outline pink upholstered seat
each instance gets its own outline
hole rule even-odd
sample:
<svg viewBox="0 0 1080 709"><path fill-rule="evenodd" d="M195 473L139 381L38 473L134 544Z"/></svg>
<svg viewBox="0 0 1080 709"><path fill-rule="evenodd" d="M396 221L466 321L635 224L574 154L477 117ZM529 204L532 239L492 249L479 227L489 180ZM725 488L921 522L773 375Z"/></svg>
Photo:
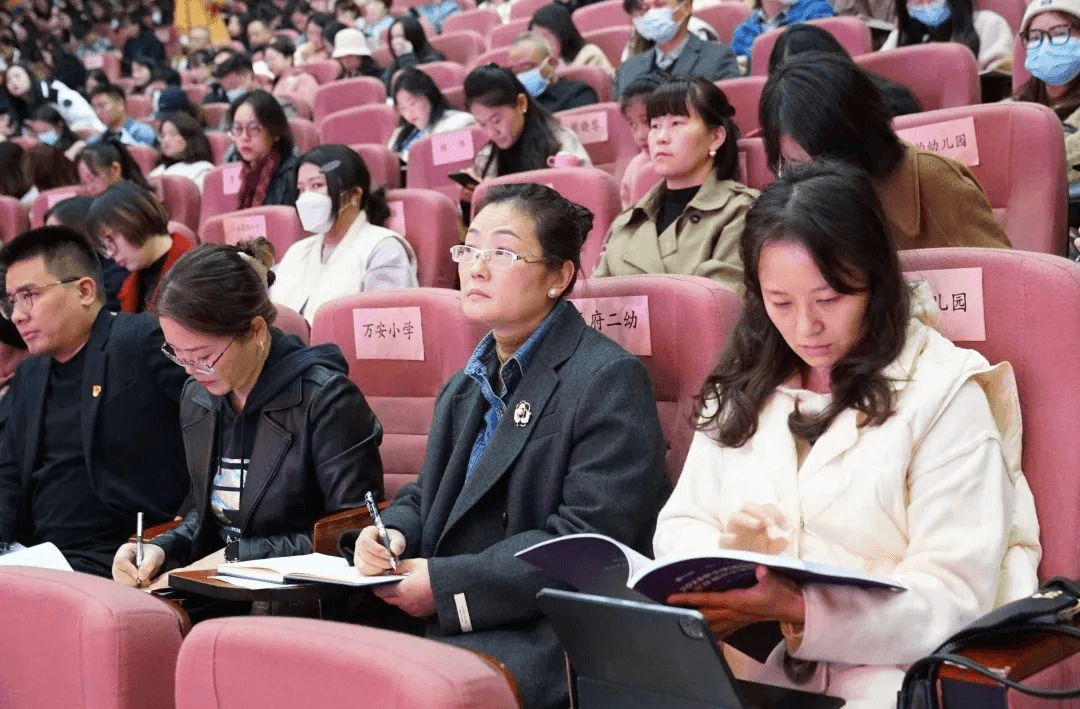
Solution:
<svg viewBox="0 0 1080 709"><path fill-rule="evenodd" d="M624 24L590 31L582 35L586 43L595 45L601 49L609 61L616 67L621 63L621 56L626 44L632 28L628 25Z"/></svg>
<svg viewBox="0 0 1080 709"><path fill-rule="evenodd" d="M815 25L831 33L847 51L853 57L872 51L871 35L869 27L859 18L848 16L838 16L807 21L807 24ZM783 27L762 34L754 41L751 51L750 74L764 76L768 74L768 60L775 42L783 31Z"/></svg>
<svg viewBox="0 0 1080 709"><path fill-rule="evenodd" d="M183 223L193 230L198 229L201 206L201 194L196 184L188 178L180 175L161 175L148 179L156 194L168 211L171 219Z"/></svg>
<svg viewBox="0 0 1080 709"><path fill-rule="evenodd" d="M80 573L21 567L0 568L0 707L7 709L83 708L88 709L168 709L174 706L174 672L182 638L180 619L170 606L144 592L119 585L111 580Z"/></svg>
<svg viewBox="0 0 1080 709"><path fill-rule="evenodd" d="M289 124L297 151L303 154L310 150L320 143L320 132L312 121L297 117L288 119Z"/></svg>
<svg viewBox="0 0 1080 709"><path fill-rule="evenodd" d="M711 6L695 10L694 15L710 25L717 33L719 41L725 44L730 44L736 28L749 17L751 11L749 4L737 2L721 2Z"/></svg>
<svg viewBox="0 0 1080 709"><path fill-rule="evenodd" d="M208 172L204 180L200 212L200 231L209 218L225 213L237 210L239 198L237 191L230 194L225 194L225 175L239 168L239 163L220 164Z"/></svg>
<svg viewBox="0 0 1080 709"><path fill-rule="evenodd" d="M200 105L210 90L208 85L204 84L189 84L185 83L182 88L188 98L189 102L193 105Z"/></svg>
<svg viewBox="0 0 1080 709"><path fill-rule="evenodd" d="M152 100L148 97L138 94L132 94L125 97L125 109L128 115L138 121L143 121L152 114Z"/></svg>
<svg viewBox="0 0 1080 709"><path fill-rule="evenodd" d="M621 114L617 102L603 102L557 112L555 116L563 126L578 133L594 167L610 173L620 180L625 166L639 151L628 124ZM598 112L603 112L607 136L606 140L601 140L603 132L576 130L575 123L586 118L592 123Z"/></svg>
<svg viewBox="0 0 1080 709"><path fill-rule="evenodd" d="M474 213L491 187L496 185L518 183L537 183L551 187L568 199L587 207L593 214L593 227L587 236L581 251L582 274L587 278L596 267L610 224L622 210L618 184L611 175L599 169L582 167L578 168L552 168L521 172L484 181L475 190L472 203Z"/></svg>
<svg viewBox="0 0 1080 709"><path fill-rule="evenodd" d="M229 107L229 103L219 102L212 102L201 106L205 119L206 125L212 128L216 128L222 125L222 121L227 114Z"/></svg>
<svg viewBox="0 0 1080 709"><path fill-rule="evenodd" d="M760 131L759 108L760 97L766 80L765 76L749 76L717 81L713 83L722 90L735 111L733 119L743 136Z"/></svg>
<svg viewBox="0 0 1080 709"><path fill-rule="evenodd" d="M509 22L492 28L487 37L489 47L493 50L502 48L505 49L509 47L517 36L526 31L529 22L532 16L528 17L513 19ZM500 65L504 62L498 62Z"/></svg>
<svg viewBox="0 0 1080 709"><path fill-rule="evenodd" d="M315 95L313 110L314 121L317 125L328 115L338 111L367 104L385 102L386 96L386 88L382 81L373 77L360 77L348 79L340 79L324 85L320 86Z"/></svg>
<svg viewBox="0 0 1080 709"><path fill-rule="evenodd" d="M440 164L436 164L436 158L433 152L433 140L446 141L449 134L421 138L410 148L406 179L406 186L410 188L433 189L443 193L457 203L461 189L459 185L447 177L448 173L465 169L472 164L473 156L487 141L484 133L476 126L464 130L469 131L472 150L467 156L449 156L456 159L440 158Z"/></svg>
<svg viewBox="0 0 1080 709"><path fill-rule="evenodd" d="M501 19L495 10L486 7L467 10L453 14L446 18L442 27L443 34L447 35L466 30L477 32L483 39L492 28L501 23Z"/></svg>
<svg viewBox="0 0 1080 709"><path fill-rule="evenodd" d="M208 130L204 132L210 144L214 165L223 165L224 155L232 145L233 141L230 135L222 131L214 130Z"/></svg>
<svg viewBox="0 0 1080 709"><path fill-rule="evenodd" d="M186 224L178 221L170 220L167 227L169 234L178 234L188 239L189 243L196 244L200 243L197 232Z"/></svg>
<svg viewBox="0 0 1080 709"><path fill-rule="evenodd" d="M711 280L695 276L669 275L640 275L602 278L579 282L571 298L596 298L647 295L652 355L639 355L651 376L662 426L669 446L666 459L669 476L673 483L679 476L693 435L694 399L709 372L713 369L741 312L741 299L732 291ZM585 313L586 323L592 319Z"/></svg>
<svg viewBox="0 0 1080 709"><path fill-rule="evenodd" d="M404 220L404 235L414 248L418 261L418 284L423 287L455 288L457 283L457 266L449 256L450 247L460 242L462 231L459 207L452 199L437 191L405 188L387 191L387 200L392 209L400 209ZM389 229L398 225L387 223Z"/></svg>
<svg viewBox="0 0 1080 709"><path fill-rule="evenodd" d="M372 103L337 111L324 117L318 128L318 144L339 143L343 144L362 143L379 143L386 144L398 124L398 115L394 109L382 103Z"/></svg>
<svg viewBox="0 0 1080 709"><path fill-rule="evenodd" d="M506 44L500 45L493 44L489 36L489 42L490 50L476 57L472 63L468 68L470 70L476 67L492 63L502 66L507 65L507 59L510 44L517 35L524 31L524 24L518 32L506 40ZM493 32L498 32L509 25L502 25L493 29Z"/></svg>
<svg viewBox="0 0 1080 709"><path fill-rule="evenodd" d="M981 103L981 94L978 65L974 55L965 45L951 42L931 42L859 55L854 59L863 69L911 90L923 111Z"/></svg>
<svg viewBox="0 0 1080 709"><path fill-rule="evenodd" d="M415 67L428 75L441 90L463 85L464 80L468 72L463 64L451 60L446 61L430 62ZM469 59L471 60L486 50L480 50Z"/></svg>
<svg viewBox="0 0 1080 709"><path fill-rule="evenodd" d="M371 176L372 184L384 187L386 189L395 189L401 185L401 170L399 158L385 144L365 143L348 145L355 152L359 155L366 165Z"/></svg>
<svg viewBox="0 0 1080 709"><path fill-rule="evenodd" d="M298 336L306 345L310 342L310 326L306 319L296 311L286 306L275 303L277 311L277 316L274 322L276 327L286 334Z"/></svg>
<svg viewBox="0 0 1080 709"><path fill-rule="evenodd" d="M0 198L0 241L5 243L17 235L30 228L29 212L17 198L3 195Z"/></svg>
<svg viewBox="0 0 1080 709"><path fill-rule="evenodd" d="M315 315L312 330L312 343L334 342L338 344L349 363L349 376L359 387L383 425L384 435L380 450L383 463L386 494L389 499L403 485L414 480L422 466L436 396L451 375L463 368L483 333L482 328L466 319L462 313L459 290L419 288L394 291L371 291L332 301L319 308ZM394 359L357 359L353 309L399 308L417 306L420 310L420 327L423 340L423 361Z"/></svg>
<svg viewBox="0 0 1080 709"><path fill-rule="evenodd" d="M182 648L177 666L176 706L181 709L291 709L321 706L360 706L390 709L513 709L519 705L514 689L500 670L473 652L428 639L369 627L303 618L236 617L205 621L194 628Z"/></svg>
<svg viewBox="0 0 1080 709"><path fill-rule="evenodd" d="M537 10L547 4L549 4L548 0L514 0L511 5L510 10L510 21L521 19L525 19L530 20Z"/></svg>
<svg viewBox="0 0 1080 709"><path fill-rule="evenodd" d="M342 68L339 62L333 59L310 61L298 66L302 71L309 74L315 78L320 85L325 85L335 81L341 73Z"/></svg>
<svg viewBox="0 0 1080 709"><path fill-rule="evenodd" d="M478 56L489 49L483 33L466 29L448 32L444 24L443 33L429 38L431 46L449 61L459 64L463 67L469 65ZM428 65L422 65L422 69L426 72Z"/></svg>
<svg viewBox="0 0 1080 709"><path fill-rule="evenodd" d="M613 96L612 78L603 69L595 65L577 65L557 68L556 74L558 78L586 83L594 90L598 98L598 102L612 102Z"/></svg>
<svg viewBox="0 0 1080 709"><path fill-rule="evenodd" d="M277 205L254 207L243 210L229 212L209 218L200 228L200 239L202 243L224 243L233 244L239 241L251 240L261 236L267 238L275 248L276 260L280 261L290 246L306 236L294 207Z"/></svg>
<svg viewBox="0 0 1080 709"><path fill-rule="evenodd" d="M44 225L45 216L49 209L56 203L77 195L85 194L84 188L80 185L73 185L46 190L37 196L30 210L31 226L35 228Z"/></svg>
<svg viewBox="0 0 1080 709"><path fill-rule="evenodd" d="M980 163L970 168L986 192L995 215L1002 224L1015 248L1053 254L1065 254L1067 221L1067 188L1062 126L1054 111L1042 105L1031 103L1000 103L960 107L897 117L893 124L896 130L948 121L971 116L974 120Z"/></svg>
<svg viewBox="0 0 1080 709"><path fill-rule="evenodd" d="M125 145L133 160L137 163L144 175L151 171L159 155L158 151L153 147L146 145Z"/></svg>
<svg viewBox="0 0 1080 709"><path fill-rule="evenodd" d="M630 19L622 6L622 0L606 0L581 7L573 11L572 19L579 32L583 33L614 26L625 26L630 30Z"/></svg>

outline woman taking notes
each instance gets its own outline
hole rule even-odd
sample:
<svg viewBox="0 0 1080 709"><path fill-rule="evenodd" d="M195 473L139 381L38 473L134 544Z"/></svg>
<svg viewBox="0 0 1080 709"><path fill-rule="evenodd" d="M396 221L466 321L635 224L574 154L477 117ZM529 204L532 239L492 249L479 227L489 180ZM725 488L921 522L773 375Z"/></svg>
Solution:
<svg viewBox="0 0 1080 709"><path fill-rule="evenodd" d="M534 601L537 591L552 582L513 554L554 536L578 532L601 532L643 550L659 504L664 478L664 446L649 376L639 360L588 326L566 297L578 275L581 245L593 222L589 212L542 185L517 184L493 187L461 245L451 248L452 257L458 262L465 316L491 327L462 372L453 376L436 402L426 459L417 483L403 488L383 514L400 572L410 576L393 588L375 591L385 601L426 622L428 636L496 657L513 671L524 706L529 709L564 707L568 702L563 651ZM374 526L342 535L341 547L363 575L381 574L392 566Z"/></svg>
<svg viewBox="0 0 1080 709"><path fill-rule="evenodd" d="M749 211L740 249L745 268L744 310L728 348L702 390L699 426L675 491L660 513L653 547L658 558L725 548L778 554L884 575L908 590L898 593L816 584L798 586L759 567L756 586L745 590L670 596L669 603L699 607L719 638L758 620L779 620L785 637L763 665L740 655L731 661L740 678L833 694L846 699L848 709L894 707L905 666L925 655L957 630L994 608L1034 591L1040 551L1033 498L1020 468L1019 404L1010 365L991 366L976 352L958 348L920 319L922 298L910 295L869 177L840 162L786 168Z"/></svg>
<svg viewBox="0 0 1080 709"><path fill-rule="evenodd" d="M383 430L358 389L348 378L346 362L335 345L308 347L271 326L277 313L266 291L269 243L262 239L233 246L205 244L183 256L163 278L155 304L164 332L163 354L192 374L183 391L180 414L194 507L179 526L144 545L144 562L136 569L134 543L120 547L113 562L113 578L127 585L168 585L162 572L181 568L213 568L221 562L311 553L313 523L322 516L363 505L366 491L382 496L382 467L378 448Z"/></svg>

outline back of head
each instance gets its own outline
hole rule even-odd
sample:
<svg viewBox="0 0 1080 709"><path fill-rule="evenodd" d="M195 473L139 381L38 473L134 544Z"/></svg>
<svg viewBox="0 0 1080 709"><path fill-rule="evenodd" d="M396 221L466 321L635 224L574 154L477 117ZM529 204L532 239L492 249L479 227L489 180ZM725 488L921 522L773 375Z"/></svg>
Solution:
<svg viewBox="0 0 1080 709"><path fill-rule="evenodd" d="M625 87L620 95L619 101L621 110L625 111L628 105L635 100L649 95L658 87L672 79L671 75L653 72L647 72L632 81Z"/></svg>
<svg viewBox="0 0 1080 709"><path fill-rule="evenodd" d="M160 317L171 319L188 329L205 335L223 337L243 337L251 332L254 317L262 317L269 325L276 316L276 309L269 297L268 288L273 282L273 272L268 270L268 265L273 263L273 250L269 243L261 237L252 242L241 242L235 245L203 244L184 254L162 278L156 296L154 309Z"/></svg>
<svg viewBox="0 0 1080 709"><path fill-rule="evenodd" d="M87 216L87 233L96 241L101 241L105 231L116 232L134 247L141 247L150 237L168 234L169 215L164 206L152 192L132 182L123 181L112 185L94 200Z"/></svg>
<svg viewBox="0 0 1080 709"><path fill-rule="evenodd" d="M98 302L103 303L105 294L100 263L97 253L88 240L79 232L64 226L43 226L20 234L6 244L0 251L0 273L7 273L13 264L41 257L46 268L59 281L87 277L92 278L96 284Z"/></svg>
<svg viewBox="0 0 1080 709"><path fill-rule="evenodd" d="M4 165L4 169L0 171L0 194L17 198L21 198L30 188L30 183L27 177L26 152L19 144L12 141L0 141L0 165Z"/></svg>
<svg viewBox="0 0 1080 709"><path fill-rule="evenodd" d="M118 164L120 168L120 179L134 181L145 189L150 189L142 170L123 144L114 136L110 136L86 145L79 153L75 160L76 166L81 162L95 175L103 174L114 164Z"/></svg>
<svg viewBox="0 0 1080 709"><path fill-rule="evenodd" d="M86 195L78 195L58 202L48 209L45 215L46 222L54 218L59 224L79 232L85 235L86 231L87 215L96 197Z"/></svg>
<svg viewBox="0 0 1080 709"><path fill-rule="evenodd" d="M725 140L713 158L714 174L718 180L739 180L738 140L739 130L733 120L735 111L720 88L703 78L691 76L679 76L659 85L646 97L646 113L649 120L668 115L689 116L692 109L710 130L721 129L725 130Z"/></svg>
<svg viewBox="0 0 1080 709"><path fill-rule="evenodd" d="M780 65L791 57L808 52L818 52L841 55L850 57L849 53L831 33L817 26L805 23L795 23L787 26L778 38L770 54L768 64L768 73L772 74Z"/></svg>
<svg viewBox="0 0 1080 709"><path fill-rule="evenodd" d="M846 57L818 52L807 52L800 56L799 61L782 63L767 79L759 104L759 113L766 151L770 165L776 170L782 165L781 137L786 136L795 141L811 158L830 157L857 165L877 178L889 173L903 157L903 147L891 128L891 115L879 90L866 73Z"/></svg>
<svg viewBox="0 0 1080 709"><path fill-rule="evenodd" d="M76 165L59 149L51 145L36 144L27 151L27 177L30 183L42 191L79 183Z"/></svg>
<svg viewBox="0 0 1080 709"><path fill-rule="evenodd" d="M593 225L593 215L587 208L568 200L552 188L534 183L518 183L493 186L487 193L484 200L479 206L478 212L489 206L509 202L513 209L527 216L534 223L537 237L542 249L542 258L551 266L557 268L568 261L574 265L574 274L562 295L569 293L573 287L581 268L580 258L582 246Z"/></svg>

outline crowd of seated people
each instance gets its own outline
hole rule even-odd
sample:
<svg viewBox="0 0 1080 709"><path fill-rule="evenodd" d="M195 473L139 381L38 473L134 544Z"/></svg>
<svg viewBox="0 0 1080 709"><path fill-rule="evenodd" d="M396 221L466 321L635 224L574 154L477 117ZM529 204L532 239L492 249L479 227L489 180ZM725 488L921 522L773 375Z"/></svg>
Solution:
<svg viewBox="0 0 1080 709"><path fill-rule="evenodd" d="M668 603L700 609L719 641L757 620L779 620L784 638L764 663L724 649L736 677L841 696L855 709L893 702L904 668L978 616L1035 589L1040 544L1031 493L1018 466L1019 406L1011 371L949 341L935 329L920 291L904 283L897 250L951 246L1012 248L987 192L967 163L901 140L891 119L921 110L913 89L866 72L818 18L859 13L896 22L881 50L943 41L968 47L981 69L1009 70L1015 34L1003 17L966 0L760 1L740 25L709 27L690 0L627 0L612 25L626 30L626 48L596 39L576 24L581 0L531 10L493 61L461 62L456 84L424 66L458 55L443 24L476 3L435 0L406 11L392 1L262 0L183 22L146 0L61 0L55 8L0 8L0 192L45 222L0 246L0 543L55 543L74 568L148 590L167 587L172 572L212 568L223 562L310 553L316 520L384 497L381 411L349 377L348 342L308 345L279 328L279 308L314 324L321 307L338 298L424 286L423 242L441 226L401 216L416 174L462 172L460 240L440 256L455 263L463 315L486 333L436 398L423 464L383 510L389 543L371 525L344 533L338 548L361 575L406 572L406 580L374 590L378 612L410 615L425 635L497 658L513 673L525 709L568 707L565 657L535 598L551 581L513 554L538 542L576 532L602 533L656 558L721 549L775 553L886 575L909 590L894 595L792 582L761 569L751 590L674 596ZM741 317L699 395L693 442L682 471L665 470L666 445L652 383L642 361L589 326L569 300L583 273L606 280L640 273L707 277L741 297ZM1015 35L1031 76L1010 99L1047 105L1063 123L1070 179L1080 180L1080 10L1074 0L1031 3ZM372 77L386 129L356 121L357 142L322 140L317 98L357 77ZM601 171L598 153L620 140L610 172L622 203L599 222L594 196L534 181L508 184L518 173L557 169L561 180ZM733 90L756 38L778 31L749 138L739 133ZM268 206L295 218L296 234L198 244L209 216L269 215ZM197 224L180 224L163 180L190 181L203 209ZM177 525L144 546L141 560L129 540L136 514ZM579 134L571 117L595 104L604 136ZM763 152L770 180L751 182L753 150ZM452 136L461 150L440 163L436 145ZM514 1L480 3L508 21ZM604 248L586 248L599 230Z"/></svg>

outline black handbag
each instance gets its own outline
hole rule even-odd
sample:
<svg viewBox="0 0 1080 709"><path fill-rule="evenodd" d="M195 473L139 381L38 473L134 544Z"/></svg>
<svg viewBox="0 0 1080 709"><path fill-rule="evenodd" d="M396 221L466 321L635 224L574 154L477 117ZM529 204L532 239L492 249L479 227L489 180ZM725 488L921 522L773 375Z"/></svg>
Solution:
<svg viewBox="0 0 1080 709"><path fill-rule="evenodd" d="M1080 612L1080 582L1058 577L1050 580L1031 596L1007 604L980 618L951 637L928 656L913 663L906 672L898 697L898 709L940 709L937 687L939 667L945 663L970 670L1001 685L1031 696L1049 699L1060 699L1080 697L1080 687L1068 689L1045 689L1023 684L1002 676L996 671L960 654L962 649L997 640L1013 640L1024 634L1066 636L1080 640L1080 629L1073 625L1072 618Z"/></svg>

